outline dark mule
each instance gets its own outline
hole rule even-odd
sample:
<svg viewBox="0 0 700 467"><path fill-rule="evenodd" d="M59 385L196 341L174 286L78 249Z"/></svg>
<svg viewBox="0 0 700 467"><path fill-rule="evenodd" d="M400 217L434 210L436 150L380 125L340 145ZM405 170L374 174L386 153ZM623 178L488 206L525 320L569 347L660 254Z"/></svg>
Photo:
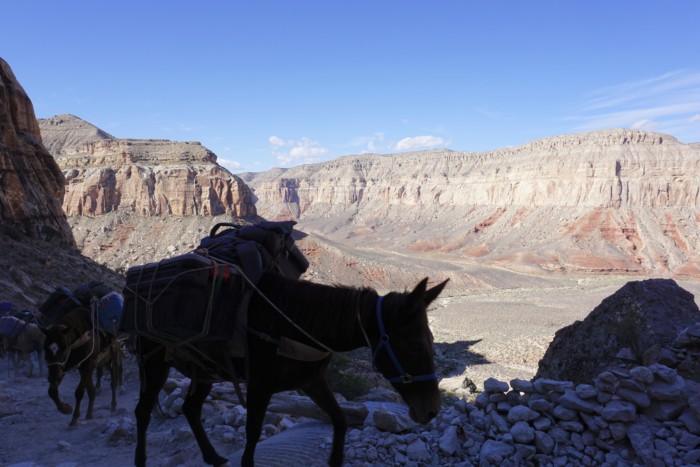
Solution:
<svg viewBox="0 0 700 467"><path fill-rule="evenodd" d="M228 460L218 454L210 442L201 423L202 405L216 379L211 377L212 371L226 379L233 380L246 374L247 400L246 444L241 465L250 466L254 465L254 452L261 433L263 419L272 395L283 390L302 389L320 407L327 412L333 424L334 434L329 465L342 466L347 421L325 378L325 371L332 355L328 350L345 351L368 346L372 349L375 368L393 385L408 406L411 419L423 424L429 422L440 411L441 401L433 359L433 341L427 319L427 307L442 291L447 281L427 290L427 278L420 282L412 292L393 292L381 297L374 290L322 285L285 278L276 274L268 273L263 275L248 307L248 331L247 358L225 359L225 343L203 343L189 346L175 345L169 348L145 337L139 337L137 353L140 361L141 393L135 412L137 421L137 438L135 465L146 465L146 433L154 405L172 365L193 380L182 408L198 443L205 463L222 466ZM195 351L206 355L210 364L196 363L186 355Z"/></svg>
<svg viewBox="0 0 700 467"><path fill-rule="evenodd" d="M27 376L32 378L34 368L31 353L35 352L37 356L39 371L39 376L43 376L44 344L44 335L35 323L25 321L13 316L3 316L0 320L4 324L14 323L17 335L0 335L0 340L2 340L2 347L12 361L15 375L19 374L21 362L27 362L29 367Z"/></svg>
<svg viewBox="0 0 700 467"><path fill-rule="evenodd" d="M86 390L88 395L88 404L86 419L92 419L96 390L93 380L93 372L98 365L104 365L110 360L121 362L119 355L121 349L117 340L109 334L99 330L93 318L93 313L89 308L77 307L61 317L53 324L42 330L45 335L44 351L48 369L48 380L50 384L48 393L60 412L67 414L72 413L71 426L77 425L80 414L80 404ZM60 400L58 388L66 372L75 368L80 372L80 380L75 392L75 409ZM111 403L112 411L116 410L116 392L121 370L116 363L109 365L111 380L112 398Z"/></svg>

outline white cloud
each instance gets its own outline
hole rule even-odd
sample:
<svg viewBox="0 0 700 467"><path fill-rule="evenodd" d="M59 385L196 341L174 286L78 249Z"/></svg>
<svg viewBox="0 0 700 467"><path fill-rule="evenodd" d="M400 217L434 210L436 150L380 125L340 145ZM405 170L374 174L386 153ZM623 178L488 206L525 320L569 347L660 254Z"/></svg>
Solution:
<svg viewBox="0 0 700 467"><path fill-rule="evenodd" d="M635 129L644 130L653 130L655 126L655 123L651 120L647 119L643 119L638 121L631 124L631 128Z"/></svg>
<svg viewBox="0 0 700 467"><path fill-rule="evenodd" d="M321 146L319 142L303 136L300 140L284 140L276 136L270 136L268 141L272 147L272 151L278 162L283 165L290 165L317 162L321 160L328 154L328 150Z"/></svg>
<svg viewBox="0 0 700 467"><path fill-rule="evenodd" d="M696 123L700 118L700 71L678 70L648 79L624 83L600 89L588 95L588 99L581 107L581 114L572 119L581 121L578 130L585 131L610 128L634 128L667 133L687 141L700 141L700 128Z"/></svg>
<svg viewBox="0 0 700 467"><path fill-rule="evenodd" d="M391 149L384 141L385 137L384 133L380 132L376 132L370 136L363 136L355 138L352 142L352 147L362 147L361 152L365 153L368 152L378 152Z"/></svg>
<svg viewBox="0 0 700 467"><path fill-rule="evenodd" d="M268 138L268 142L273 146L276 147L280 147L285 145L285 144L284 140L278 137L273 135Z"/></svg>
<svg viewBox="0 0 700 467"><path fill-rule="evenodd" d="M449 142L440 137L429 135L425 135L421 136L407 137L397 142L394 148L399 151L407 151L440 147L445 147L449 145Z"/></svg>
<svg viewBox="0 0 700 467"><path fill-rule="evenodd" d="M238 171L242 166L240 163L232 160L219 158L218 157L217 161L219 164L228 170L232 172Z"/></svg>

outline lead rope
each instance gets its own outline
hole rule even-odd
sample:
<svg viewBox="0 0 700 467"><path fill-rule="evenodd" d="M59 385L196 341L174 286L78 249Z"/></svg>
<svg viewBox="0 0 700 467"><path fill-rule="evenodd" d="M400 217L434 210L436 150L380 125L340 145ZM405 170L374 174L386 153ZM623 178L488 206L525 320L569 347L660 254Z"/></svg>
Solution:
<svg viewBox="0 0 700 467"><path fill-rule="evenodd" d="M369 339L365 329L362 323L360 315L360 311L359 302L356 310L356 314L359 325L370 352L373 350ZM377 301L378 301L377 306L380 310L381 308L381 303L383 300L383 296L378 296Z"/></svg>
<svg viewBox="0 0 700 467"><path fill-rule="evenodd" d="M90 306L91 318L92 326L90 331L92 336L91 343L91 350L86 355L75 367L78 368L92 355L95 349L95 344L97 328L97 321L98 299L93 295L91 299Z"/></svg>

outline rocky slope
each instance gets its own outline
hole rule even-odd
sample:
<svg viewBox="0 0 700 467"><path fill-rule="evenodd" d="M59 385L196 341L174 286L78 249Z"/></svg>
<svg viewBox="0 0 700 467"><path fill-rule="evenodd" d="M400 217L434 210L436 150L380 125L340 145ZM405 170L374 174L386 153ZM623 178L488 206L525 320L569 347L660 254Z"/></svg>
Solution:
<svg viewBox="0 0 700 467"><path fill-rule="evenodd" d="M557 270L581 272L700 276L700 258L697 253L700 240L700 147L683 144L668 135L631 130L609 130L536 140L526 145L483 153L469 153L439 150L385 156L377 155L350 156L323 163L241 176L255 191L258 212L265 218L296 218L304 228L353 245L376 246L401 251L444 253L451 257L473 259L486 264L539 272Z"/></svg>
<svg viewBox="0 0 700 467"><path fill-rule="evenodd" d="M21 232L27 235L58 239L72 245L73 239L64 214L61 209L61 200L63 196L63 175L58 166L42 144L41 137L31 101L6 62L0 58L0 220L4 229L8 231Z"/></svg>
<svg viewBox="0 0 700 467"><path fill-rule="evenodd" d="M179 216L198 215L229 215L241 217L256 215L254 200L246 184L216 163L216 155L197 142L176 142L165 140L117 139L73 115L61 115L46 119L40 119L38 124L45 144L65 174L67 185L62 207L67 216L96 216L115 211L132 212L147 216L156 216L170 214Z"/></svg>

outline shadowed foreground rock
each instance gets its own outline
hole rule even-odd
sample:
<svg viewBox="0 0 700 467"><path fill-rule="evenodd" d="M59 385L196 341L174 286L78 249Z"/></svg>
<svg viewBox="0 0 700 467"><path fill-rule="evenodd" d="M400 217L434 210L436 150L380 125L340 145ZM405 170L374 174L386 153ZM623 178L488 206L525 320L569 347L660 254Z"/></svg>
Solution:
<svg viewBox="0 0 700 467"><path fill-rule="evenodd" d="M42 144L40 132L36 120L32 103L7 63L0 58L0 221L8 232L20 232L24 235L52 239L56 238L74 247L74 242L71 232L61 207L64 191L65 180L57 164Z"/></svg>
<svg viewBox="0 0 700 467"><path fill-rule="evenodd" d="M695 303L693 295L668 278L629 282L595 308L586 319L560 329L539 364L539 368L535 378L545 378L571 381L575 383L589 383L605 369L618 363L621 359L643 364L645 353L669 347L680 331L700 321L700 311Z"/></svg>

